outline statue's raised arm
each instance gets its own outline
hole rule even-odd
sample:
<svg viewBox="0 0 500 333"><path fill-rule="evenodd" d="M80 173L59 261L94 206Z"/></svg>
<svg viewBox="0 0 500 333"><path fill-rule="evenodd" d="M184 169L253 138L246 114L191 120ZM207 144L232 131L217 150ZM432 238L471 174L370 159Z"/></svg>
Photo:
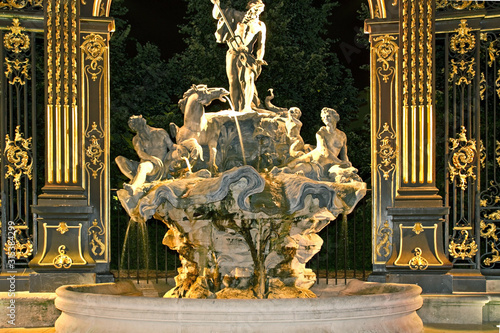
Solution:
<svg viewBox="0 0 500 333"><path fill-rule="evenodd" d="M229 82L229 88L231 99L236 110L249 112L260 104L255 86L255 81L260 74L262 65L267 63L264 60L266 36L266 26L259 18L260 14L264 11L265 6L262 0L250 0L247 5L247 11L243 12L230 8L222 9L219 0L210 0L214 5L212 14L215 19L219 20L215 35L218 43L228 43L228 50L226 56L226 70Z"/></svg>

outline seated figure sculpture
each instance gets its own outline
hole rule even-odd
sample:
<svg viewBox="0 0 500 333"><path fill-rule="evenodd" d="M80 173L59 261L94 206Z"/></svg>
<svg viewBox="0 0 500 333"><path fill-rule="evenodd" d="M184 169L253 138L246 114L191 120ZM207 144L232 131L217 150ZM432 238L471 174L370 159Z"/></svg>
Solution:
<svg viewBox="0 0 500 333"><path fill-rule="evenodd" d="M132 140L134 148L140 158L140 162L131 160L123 156L118 156L115 160L121 172L131 180L130 184L124 184L124 188L129 191L131 195L136 194L144 183L156 181L165 178L166 172L165 163L168 157L169 151L173 149L173 144L168 133L164 129L158 128L154 128L148 125L143 117L139 116L131 116L128 122L129 128L133 131L137 133Z"/></svg>
<svg viewBox="0 0 500 333"><path fill-rule="evenodd" d="M340 117L334 109L324 107L321 112L321 118L325 126L321 127L316 134L317 145L315 149L292 160L282 171L286 173L297 173L305 175L310 178L318 180L330 179L338 181L343 177L350 178L358 171L353 167L347 156L347 138L344 132L343 132L336 127Z"/></svg>
<svg viewBox="0 0 500 333"><path fill-rule="evenodd" d="M301 110L297 107L293 107L288 110L288 116L285 123L287 131L287 135L290 146L289 151L290 156L294 158L305 154L306 147L300 133L302 126L302 122L299 120L302 114Z"/></svg>
<svg viewBox="0 0 500 333"><path fill-rule="evenodd" d="M216 35L218 42L227 42L226 68L229 81L229 91L223 88L210 88L203 84L193 85L178 103L184 118L183 127L171 123L170 132L175 139L174 145L165 130L148 127L142 117L131 117L128 126L137 133L133 141L140 163L119 156L116 160L122 172L133 180L116 194L133 222L143 223L153 218L163 221L168 228L162 243L178 252L181 265L175 278L176 285L164 297L187 298L308 298L316 296L309 289L316 281L316 274L305 266L321 248L323 241L317 234L340 214L349 214L366 192L366 187L347 157L346 135L336 127L340 116L330 107L320 111L324 126L316 133L317 147L306 145L300 134L302 126L300 108L282 108L272 105L273 93L265 100L265 107L260 105L254 84L263 63L266 26L258 19L264 8L263 0L248 0L247 13L220 7L220 0L210 0L214 4L213 17L220 20ZM231 109L205 113L205 107L216 99L226 103L228 94L233 102Z"/></svg>

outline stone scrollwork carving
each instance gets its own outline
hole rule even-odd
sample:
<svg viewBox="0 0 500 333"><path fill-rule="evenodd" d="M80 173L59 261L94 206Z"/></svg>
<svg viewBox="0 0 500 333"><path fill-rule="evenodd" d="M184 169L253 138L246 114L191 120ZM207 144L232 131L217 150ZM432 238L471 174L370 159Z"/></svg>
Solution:
<svg viewBox="0 0 500 333"><path fill-rule="evenodd" d="M383 225L381 226L377 232L377 236L379 237L379 240L376 246L376 253L381 257L388 257L391 251L392 244L390 240L393 234L393 230L392 229L389 225L389 221L385 221Z"/></svg>
<svg viewBox="0 0 500 333"><path fill-rule="evenodd" d="M219 0L210 0L213 4L213 18L220 19L216 35L219 41L228 41L227 64L235 60L245 85L241 88L231 81L229 90L198 84L191 87L179 102L180 111L184 114L184 126L170 125L170 134L163 129L149 126L142 116L130 116L128 126L136 134L132 140L139 159L132 160L120 155L115 160L120 169L130 180L116 195L134 223L146 223L153 216L169 227L162 244L178 252L181 264L176 279L176 286L165 294L165 298L255 298L264 299L316 297L309 289L316 281L316 274L306 266L324 243L318 233L341 214L345 218L366 194L367 188L348 158L346 134L336 127L341 117L335 109L324 107L320 114L323 125L316 133L316 145L305 145L300 136L299 107L281 108L271 104L272 94L263 105L253 98L253 83L263 64L263 53L252 54L243 46L252 45L257 33L266 31L257 20L265 5L261 0L250 0L247 14L222 7ZM383 256L388 256L392 230L380 230L384 251ZM217 100L228 103L230 108L214 112L205 112L205 107ZM379 49L380 56L390 62L395 52L390 44ZM93 58L97 61L102 54L102 44L94 40ZM101 230L95 222L89 231L95 241ZM243 19L235 31L230 23L236 23L241 13ZM224 28L242 38L227 38ZM227 74L230 81L236 78L232 72ZM96 240L94 251L100 246ZM237 92L245 92L244 98Z"/></svg>
<svg viewBox="0 0 500 333"><path fill-rule="evenodd" d="M103 62L105 53L107 49L106 40L102 36L95 34L91 34L84 37L84 41L81 48L85 55L85 60L90 60L90 65L85 65L85 70L90 74L93 81L96 81L98 76L103 73L103 66L98 63Z"/></svg>
<svg viewBox="0 0 500 333"><path fill-rule="evenodd" d="M21 177L24 173L30 180L32 177L32 170L33 162L31 154L31 144L32 138L24 139L22 133L20 133L20 126L17 126L15 132L15 137L12 141L7 133L6 138L6 144L4 152L7 164L6 169L5 178L12 177L16 190L20 188L21 182Z"/></svg>
<svg viewBox="0 0 500 333"><path fill-rule="evenodd" d="M450 179L450 183L458 179L458 186L464 191L467 187L467 178L470 177L475 180L476 179L474 162L476 157L477 150L476 149L476 143L475 139L467 139L465 127L462 126L461 131L457 136L459 138L450 138L450 146L449 148L451 152L450 160L448 163L448 167Z"/></svg>

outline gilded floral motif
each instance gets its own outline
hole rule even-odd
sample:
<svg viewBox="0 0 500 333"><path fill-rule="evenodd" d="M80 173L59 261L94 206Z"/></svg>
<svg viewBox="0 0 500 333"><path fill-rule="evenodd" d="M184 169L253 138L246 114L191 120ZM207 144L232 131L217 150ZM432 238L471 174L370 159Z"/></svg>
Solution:
<svg viewBox="0 0 500 333"><path fill-rule="evenodd" d="M91 227L89 228L88 233L91 237L92 237L90 242L91 246L91 251L94 255L98 256L102 256L106 250L106 246L103 241L99 236L103 236L105 233L102 227L98 225L98 224L97 220L94 220Z"/></svg>
<svg viewBox="0 0 500 333"><path fill-rule="evenodd" d="M467 9L471 10L480 9L484 8L484 3L476 2L478 1L464 0L436 0L436 9L440 9L451 8L457 10L463 10Z"/></svg>
<svg viewBox="0 0 500 333"><path fill-rule="evenodd" d="M58 253L59 253L55 258L54 256L53 263L54 267L58 269L63 268L67 269L71 267L73 263L73 260L66 253L66 247L65 245L61 245L58 249Z"/></svg>
<svg viewBox="0 0 500 333"><path fill-rule="evenodd" d="M99 75L101 75L103 71L103 67L98 63L103 62L104 58L103 58L106 51L107 50L106 41L102 36L95 34L91 34L84 37L84 42L81 46L82 50L85 55L85 60L90 60L90 65L85 66L86 71L91 75L93 81L95 81Z"/></svg>
<svg viewBox="0 0 500 333"><path fill-rule="evenodd" d="M33 252L33 245L28 237L25 241L21 241L18 237L22 231L19 229L15 229L13 239L5 243L4 248L5 253L7 257L12 258L20 259L21 258L28 258Z"/></svg>
<svg viewBox="0 0 500 333"><path fill-rule="evenodd" d="M4 36L4 47L8 50L14 53L20 53L29 50L30 46L30 40L28 35L22 32L26 29L22 27L21 28L19 19L15 18L12 26L8 27L11 31Z"/></svg>
<svg viewBox="0 0 500 333"><path fill-rule="evenodd" d="M392 171L394 171L396 166L395 161L397 157L396 144L396 134L390 129L388 124L386 122L383 127L383 131L379 133L377 137L380 141L379 142L379 147L377 153L380 158L380 162L378 166L378 169L383 172L383 176L385 180L388 180Z"/></svg>
<svg viewBox="0 0 500 333"><path fill-rule="evenodd" d="M87 156L89 160L85 165L87 169L91 172L93 178L96 179L99 172L104 168L103 155L104 151L101 145L101 141L103 141L104 136L102 132L98 128L97 124L94 122L92 125L92 129L86 133L87 142L87 146L85 151Z"/></svg>
<svg viewBox="0 0 500 333"><path fill-rule="evenodd" d="M4 152L6 158L7 164L6 166L7 170L5 174L5 178L12 177L16 190L20 188L20 182L22 174L27 175L28 179L32 179L32 171L33 161L31 155L31 144L32 138L24 139L23 134L19 132L20 126L17 126L15 132L15 137L12 141L7 133L6 138L6 144Z"/></svg>
<svg viewBox="0 0 500 333"><path fill-rule="evenodd" d="M476 143L475 139L468 140L466 134L466 129L462 126L457 139L453 138L449 139L451 145L449 148L451 152L450 160L448 163L448 168L450 179L450 183L458 179L458 187L464 190L467 188L467 179L470 177L475 180L476 176L474 171L475 167L474 163L476 155Z"/></svg>
<svg viewBox="0 0 500 333"><path fill-rule="evenodd" d="M395 36L385 35L374 38L374 42L376 42L374 46L375 53L377 56L377 62L382 63L382 67L377 70L378 74L380 74L385 82L387 83L390 76L394 74L394 68L390 63L395 63L395 56L398 50L398 45L394 41L398 39Z"/></svg>
<svg viewBox="0 0 500 333"><path fill-rule="evenodd" d="M2 0L0 3L0 9L10 9L10 10L14 9L18 10L21 9L25 9L31 7L35 9L43 9L43 0Z"/></svg>
<svg viewBox="0 0 500 333"><path fill-rule="evenodd" d="M377 235L379 238L378 242L376 246L376 252L378 256L387 258L390 255L392 244L390 240L393 234L393 230L390 228L389 223L388 221L385 221L383 225L378 229Z"/></svg>
<svg viewBox="0 0 500 333"><path fill-rule="evenodd" d="M456 230L460 230L460 235L461 233L460 239L455 242L455 240L452 240L449 245L449 252L453 258L459 258L463 260L466 258L472 258L477 253L478 247L474 239L469 239L469 228L455 228Z"/></svg>
<svg viewBox="0 0 500 333"><path fill-rule="evenodd" d="M421 223L415 223L415 224L412 230L414 233L418 235L424 231L424 229Z"/></svg>
<svg viewBox="0 0 500 333"><path fill-rule="evenodd" d="M409 262L409 266L411 270L426 270L428 267L428 261L424 258L422 256L422 252L421 248L417 247L412 251L415 255Z"/></svg>

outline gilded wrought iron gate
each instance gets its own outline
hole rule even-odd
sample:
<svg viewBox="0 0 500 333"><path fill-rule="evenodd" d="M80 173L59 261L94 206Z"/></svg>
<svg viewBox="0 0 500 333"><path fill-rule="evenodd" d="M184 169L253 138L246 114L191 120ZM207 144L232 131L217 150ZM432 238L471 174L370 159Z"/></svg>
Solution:
<svg viewBox="0 0 500 333"><path fill-rule="evenodd" d="M500 102L500 21L497 17L500 13L500 4L495 2L457 1L437 0L436 26L437 40L437 86L438 114L438 144L440 155L437 161L445 161L438 173L441 177L441 187L446 205L450 207L450 214L447 218L446 225L450 230L449 239L445 239L445 246L454 267L480 268L483 274L491 274L498 275L500 271L500 178Z"/></svg>
<svg viewBox="0 0 500 333"><path fill-rule="evenodd" d="M43 171L43 163L36 163L40 153L43 157L43 139L36 140L43 137L43 67L43 14L42 1L30 0L25 2L1 1L0 6L0 40L4 43L0 49L0 62L2 70L0 82L0 154L1 226L1 271L5 272L10 270L27 268L36 244L35 216L31 211L31 205L36 204L40 174L36 173Z"/></svg>

